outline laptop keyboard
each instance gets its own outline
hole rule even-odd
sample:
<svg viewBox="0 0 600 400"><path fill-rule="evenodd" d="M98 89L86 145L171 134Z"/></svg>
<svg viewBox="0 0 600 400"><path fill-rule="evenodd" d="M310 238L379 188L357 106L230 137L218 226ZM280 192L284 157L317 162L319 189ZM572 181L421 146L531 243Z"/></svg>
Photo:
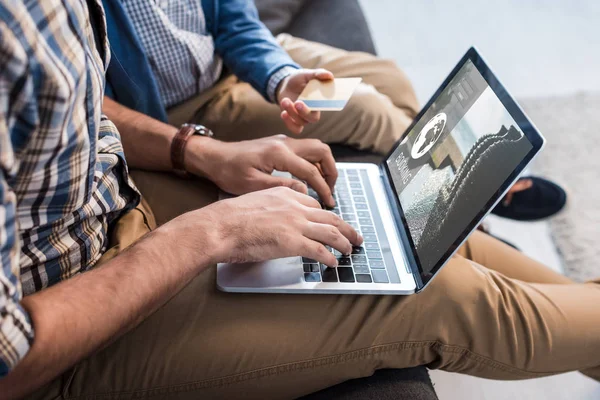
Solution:
<svg viewBox="0 0 600 400"><path fill-rule="evenodd" d="M346 256L334 249L328 248L336 257L338 261L338 268L330 268L311 259L303 258L304 278L306 282L378 283L386 283L390 282L380 244L377 231L373 222L373 216L370 203L364 189L364 185L362 181L365 177L360 175L358 169L339 170L339 175L336 183L334 197L337 206L331 211L340 216L363 236L365 242L359 247L354 247L351 255ZM318 194L310 188L308 194L318 200Z"/></svg>

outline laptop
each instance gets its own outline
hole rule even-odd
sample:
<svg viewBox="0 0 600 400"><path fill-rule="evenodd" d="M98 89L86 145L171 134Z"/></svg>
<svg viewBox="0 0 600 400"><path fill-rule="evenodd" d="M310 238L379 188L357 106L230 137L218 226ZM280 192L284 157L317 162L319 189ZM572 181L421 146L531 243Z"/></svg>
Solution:
<svg viewBox="0 0 600 400"><path fill-rule="evenodd" d="M365 243L346 256L330 248L338 258L339 266L332 269L309 258L293 257L246 264L221 264L217 266L217 285L220 290L234 292L327 294L374 294L407 295L423 291L441 269L516 181L521 173L544 145L544 139L489 68L475 48L470 48L415 119L413 123L380 165L364 163L337 163L339 175L335 188L336 207L332 210L362 234ZM318 197L312 189L308 195Z"/></svg>

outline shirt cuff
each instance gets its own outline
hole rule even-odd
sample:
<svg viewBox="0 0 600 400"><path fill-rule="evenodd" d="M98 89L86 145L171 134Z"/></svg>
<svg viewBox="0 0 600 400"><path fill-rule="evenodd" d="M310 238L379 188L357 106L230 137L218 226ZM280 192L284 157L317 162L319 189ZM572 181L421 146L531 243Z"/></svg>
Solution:
<svg viewBox="0 0 600 400"><path fill-rule="evenodd" d="M4 297L0 297L4 305L2 309L3 314L0 320L0 379L6 376L25 356L29 350L34 338L33 327L29 316L19 303L15 303L12 298Z"/></svg>
<svg viewBox="0 0 600 400"><path fill-rule="evenodd" d="M272 103L277 103L276 95L276 91L278 87L282 80L299 69L294 67L288 66L284 66L278 70L273 74L271 76L268 82L267 91L267 95L269 99Z"/></svg>

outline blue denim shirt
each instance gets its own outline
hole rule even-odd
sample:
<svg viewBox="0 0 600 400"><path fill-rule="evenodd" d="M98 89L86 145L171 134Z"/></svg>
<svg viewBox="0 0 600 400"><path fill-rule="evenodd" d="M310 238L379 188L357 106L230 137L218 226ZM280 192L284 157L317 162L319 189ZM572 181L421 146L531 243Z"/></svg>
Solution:
<svg viewBox="0 0 600 400"><path fill-rule="evenodd" d="M288 66L300 68L277 43L272 35L260 20L254 3L250 0L202 0L208 30L213 37L216 51L234 74L244 81L248 82L268 100L267 88L270 77L282 68ZM120 0L103 0L106 16L112 57L107 72L106 94L123 105L166 122L166 110L159 93L157 84L144 49L128 16L122 5Z"/></svg>

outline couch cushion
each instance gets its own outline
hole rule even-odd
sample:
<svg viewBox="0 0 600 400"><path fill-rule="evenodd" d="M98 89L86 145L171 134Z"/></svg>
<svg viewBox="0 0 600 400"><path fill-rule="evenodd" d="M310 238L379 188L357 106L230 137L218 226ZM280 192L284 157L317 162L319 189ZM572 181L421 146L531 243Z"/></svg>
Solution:
<svg viewBox="0 0 600 400"><path fill-rule="evenodd" d="M275 35L284 32L306 1L307 0L255 0L255 3L259 12L260 18L271 31Z"/></svg>
<svg viewBox="0 0 600 400"><path fill-rule="evenodd" d="M358 0L255 0L261 19L274 35L285 32L301 38L322 43L350 51L361 51L376 54L375 48L368 25Z"/></svg>
<svg viewBox="0 0 600 400"><path fill-rule="evenodd" d="M335 386L301 398L301 400L417 400L437 400L438 398L432 385L427 370L423 367L394 370L389 369L377 371L373 376L364 378L351 380Z"/></svg>
<svg viewBox="0 0 600 400"><path fill-rule="evenodd" d="M295 36L350 51L359 51L376 54L376 49L364 14L358 0L307 0L294 19L287 32Z"/></svg>

